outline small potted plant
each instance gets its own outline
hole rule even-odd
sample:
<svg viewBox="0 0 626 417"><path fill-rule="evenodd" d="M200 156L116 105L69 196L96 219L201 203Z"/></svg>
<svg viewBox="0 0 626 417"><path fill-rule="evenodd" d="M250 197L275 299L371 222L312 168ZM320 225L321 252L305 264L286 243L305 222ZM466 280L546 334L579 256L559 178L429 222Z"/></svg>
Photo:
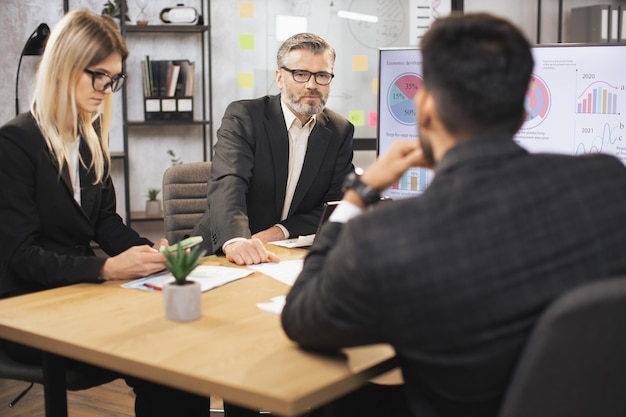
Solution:
<svg viewBox="0 0 626 417"><path fill-rule="evenodd" d="M175 251L165 250L163 252L166 259L166 269L175 277L174 281L168 283L163 286L163 293L166 318L171 320L180 321L191 321L200 318L201 314L201 286L199 282L186 279L192 270L200 263L201 258L205 255L205 251L201 250L199 246L186 250L180 245Z"/></svg>
<svg viewBox="0 0 626 417"><path fill-rule="evenodd" d="M146 202L146 216L151 217L157 217L161 216L162 210L161 201L157 198L160 190L155 188L150 188L148 191L148 199Z"/></svg>
<svg viewBox="0 0 626 417"><path fill-rule="evenodd" d="M108 0L103 6L101 14L103 15L107 15L113 18L121 19L122 13L122 1L124 1L124 8L127 13L128 11L128 6L126 0L116 0L112 1ZM129 22L131 20L126 13L124 16L125 21Z"/></svg>

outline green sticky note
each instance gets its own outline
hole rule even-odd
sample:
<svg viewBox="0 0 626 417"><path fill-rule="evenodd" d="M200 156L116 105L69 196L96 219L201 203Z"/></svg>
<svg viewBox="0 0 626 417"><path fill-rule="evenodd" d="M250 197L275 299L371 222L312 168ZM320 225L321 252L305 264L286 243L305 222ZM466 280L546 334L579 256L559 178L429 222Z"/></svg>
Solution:
<svg viewBox="0 0 626 417"><path fill-rule="evenodd" d="M240 34L239 41L240 49L243 50L254 50L254 35L250 34Z"/></svg>
<svg viewBox="0 0 626 417"><path fill-rule="evenodd" d="M349 119L352 124L356 126L364 126L365 124L365 116L364 111L360 110L353 110L349 112Z"/></svg>

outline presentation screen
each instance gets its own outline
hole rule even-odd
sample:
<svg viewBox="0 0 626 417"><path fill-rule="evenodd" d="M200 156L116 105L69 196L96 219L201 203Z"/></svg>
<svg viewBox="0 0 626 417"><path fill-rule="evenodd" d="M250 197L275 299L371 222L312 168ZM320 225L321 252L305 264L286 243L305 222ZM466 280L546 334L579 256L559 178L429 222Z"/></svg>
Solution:
<svg viewBox="0 0 626 417"><path fill-rule="evenodd" d="M515 138L520 145L532 152L562 153L575 155L595 152L610 153L626 164L626 146L625 135L626 115L623 108L626 104L626 44L591 45L575 44L560 44L532 47L535 65L526 99L527 118ZM396 48L392 49L381 49L379 53L378 134L377 153L382 154L394 140L417 140L418 136L413 98L422 85L421 54L417 48ZM419 195L426 188L433 176L432 171L424 169L411 169L384 194L395 199Z"/></svg>

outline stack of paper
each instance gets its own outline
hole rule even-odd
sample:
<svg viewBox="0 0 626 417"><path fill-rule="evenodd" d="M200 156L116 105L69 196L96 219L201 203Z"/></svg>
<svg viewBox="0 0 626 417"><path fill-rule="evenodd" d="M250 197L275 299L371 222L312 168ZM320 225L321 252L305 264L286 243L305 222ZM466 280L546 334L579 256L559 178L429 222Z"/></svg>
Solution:
<svg viewBox="0 0 626 417"><path fill-rule="evenodd" d="M210 266L200 265L194 269L188 277L189 280L199 281L203 292L221 286L225 284L252 274L252 270L237 268L214 266ZM139 279L123 284L122 287L127 288L132 288L150 291L160 291L163 285L174 280L174 277L168 272L163 273Z"/></svg>

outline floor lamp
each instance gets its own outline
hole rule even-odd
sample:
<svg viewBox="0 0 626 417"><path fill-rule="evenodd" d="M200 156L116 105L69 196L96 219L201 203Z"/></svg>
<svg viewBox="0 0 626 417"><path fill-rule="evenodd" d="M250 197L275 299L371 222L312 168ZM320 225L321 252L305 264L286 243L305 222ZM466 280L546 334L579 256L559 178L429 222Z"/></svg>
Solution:
<svg viewBox="0 0 626 417"><path fill-rule="evenodd" d="M16 117L19 113L19 80L20 68L23 56L28 55L33 56L42 55L47 41L50 34L50 29L47 24L41 23L33 33L29 37L22 50L19 60L17 70L15 90Z"/></svg>

